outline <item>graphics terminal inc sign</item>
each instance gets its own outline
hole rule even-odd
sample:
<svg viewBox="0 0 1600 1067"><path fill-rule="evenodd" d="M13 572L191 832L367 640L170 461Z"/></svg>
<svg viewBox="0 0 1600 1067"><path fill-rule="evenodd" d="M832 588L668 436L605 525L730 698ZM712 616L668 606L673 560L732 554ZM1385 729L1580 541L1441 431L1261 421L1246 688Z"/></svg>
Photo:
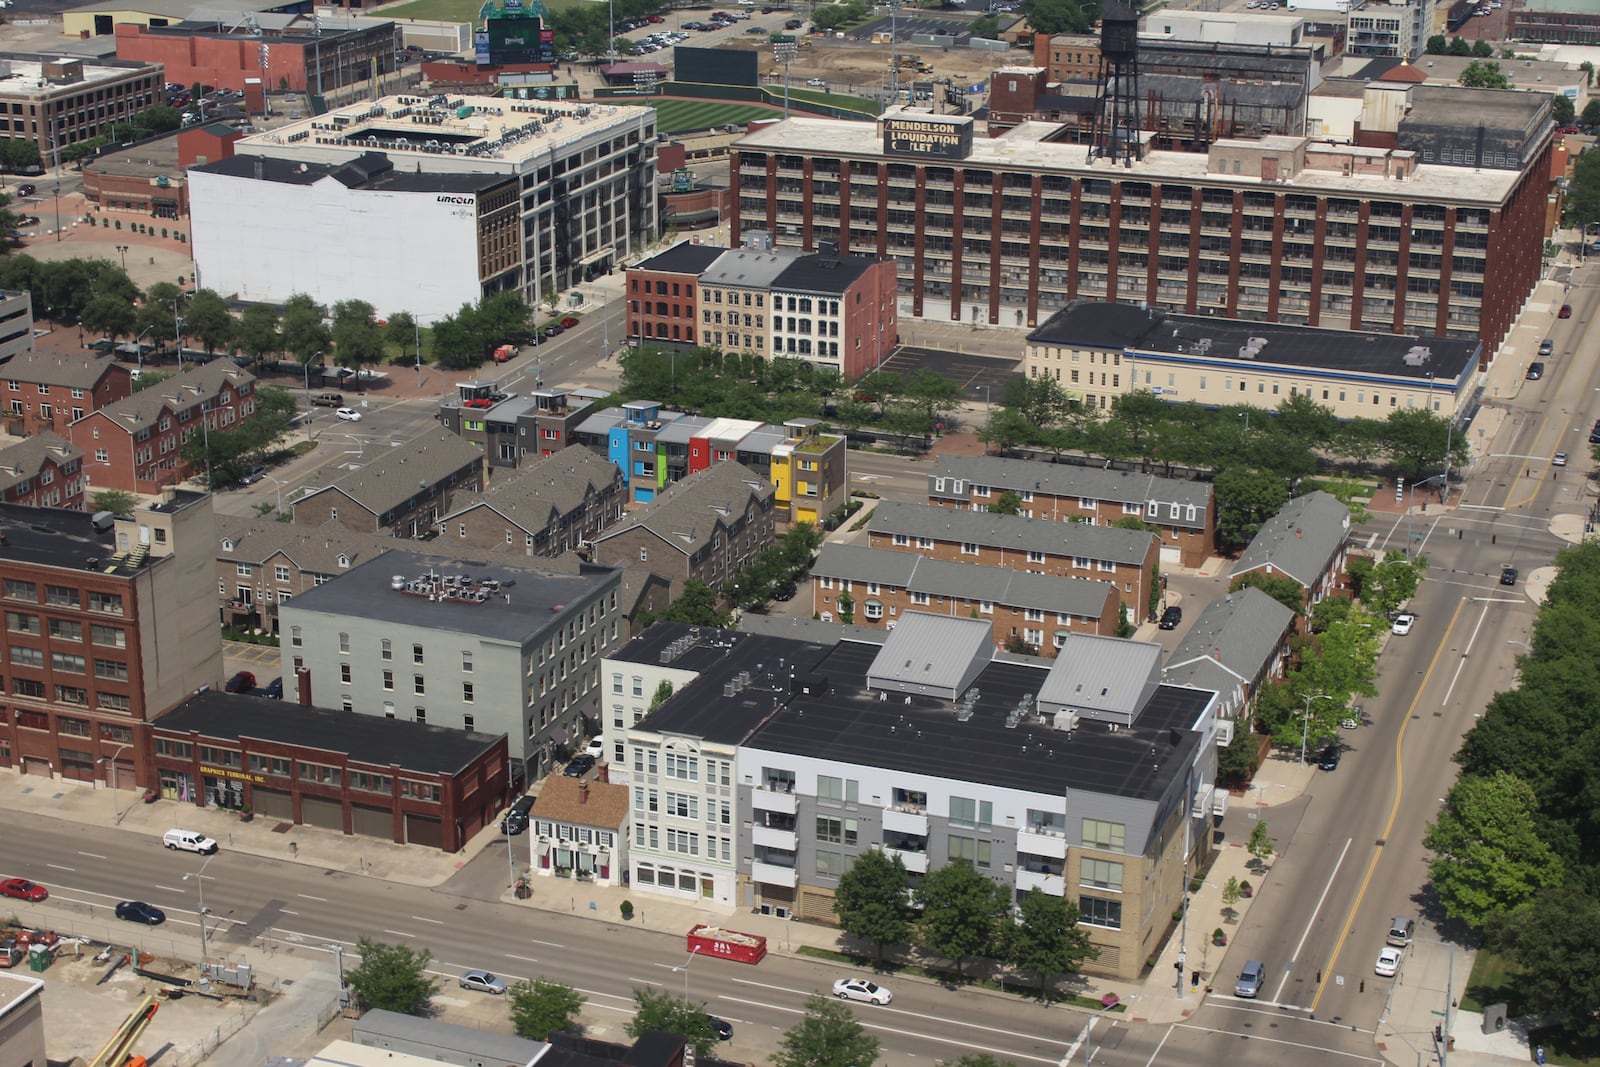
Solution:
<svg viewBox="0 0 1600 1067"><path fill-rule="evenodd" d="M965 159L972 150L973 129L971 121L942 121L936 118L891 118L882 121L885 154L953 159Z"/></svg>

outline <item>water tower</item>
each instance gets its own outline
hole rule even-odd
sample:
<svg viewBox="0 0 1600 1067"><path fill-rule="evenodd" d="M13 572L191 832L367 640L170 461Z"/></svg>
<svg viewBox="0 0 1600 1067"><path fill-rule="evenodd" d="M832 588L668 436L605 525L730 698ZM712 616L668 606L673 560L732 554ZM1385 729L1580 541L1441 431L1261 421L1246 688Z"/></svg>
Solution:
<svg viewBox="0 0 1600 1067"><path fill-rule="evenodd" d="M1138 14L1120 0L1108 0L1102 11L1101 48L1097 110L1091 144L1090 159L1104 158L1130 165L1139 154L1141 130L1138 67Z"/></svg>

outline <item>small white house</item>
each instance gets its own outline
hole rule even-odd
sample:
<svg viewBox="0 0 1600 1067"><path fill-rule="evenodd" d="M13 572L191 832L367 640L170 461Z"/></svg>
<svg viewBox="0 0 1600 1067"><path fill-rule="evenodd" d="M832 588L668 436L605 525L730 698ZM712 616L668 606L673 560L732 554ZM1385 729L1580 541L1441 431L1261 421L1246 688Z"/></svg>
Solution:
<svg viewBox="0 0 1600 1067"><path fill-rule="evenodd" d="M628 863L627 847L629 790L626 786L602 781L594 782L554 775L546 780L530 813L530 870L534 875L565 877L612 886L620 885Z"/></svg>

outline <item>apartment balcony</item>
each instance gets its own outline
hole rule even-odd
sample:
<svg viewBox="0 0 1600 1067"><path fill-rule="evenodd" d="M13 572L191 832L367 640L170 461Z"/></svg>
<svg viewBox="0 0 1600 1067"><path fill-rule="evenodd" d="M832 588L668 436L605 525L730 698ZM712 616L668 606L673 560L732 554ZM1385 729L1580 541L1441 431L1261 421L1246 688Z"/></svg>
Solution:
<svg viewBox="0 0 1600 1067"><path fill-rule="evenodd" d="M1016 885L1019 891L1026 892L1036 888L1045 893L1055 896L1064 896L1064 877L1059 875L1052 875L1026 870L1017 870L1016 875Z"/></svg>
<svg viewBox="0 0 1600 1067"><path fill-rule="evenodd" d="M1030 830L1017 830L1017 852L1064 860L1067 853L1067 843L1064 834Z"/></svg>
<svg viewBox="0 0 1600 1067"><path fill-rule="evenodd" d="M752 843L757 846L764 846L791 851L795 851L797 847L797 835L795 831L776 829L755 825L752 829Z"/></svg>
<svg viewBox="0 0 1600 1067"><path fill-rule="evenodd" d="M885 855L891 858L898 856L908 871L918 873L926 873L928 869L928 862L926 853L896 849L885 846L883 850Z"/></svg>
<svg viewBox="0 0 1600 1067"><path fill-rule="evenodd" d="M882 815L882 825L885 832L893 832L922 837L926 837L929 831L929 821L925 810L885 808Z"/></svg>
<svg viewBox="0 0 1600 1067"><path fill-rule="evenodd" d="M787 867L756 861L752 865L752 879L758 883L794 888L797 884L797 871L792 867Z"/></svg>
<svg viewBox="0 0 1600 1067"><path fill-rule="evenodd" d="M783 792L761 787L752 790L752 807L758 810L776 812L791 815L797 814L797 796L791 792Z"/></svg>

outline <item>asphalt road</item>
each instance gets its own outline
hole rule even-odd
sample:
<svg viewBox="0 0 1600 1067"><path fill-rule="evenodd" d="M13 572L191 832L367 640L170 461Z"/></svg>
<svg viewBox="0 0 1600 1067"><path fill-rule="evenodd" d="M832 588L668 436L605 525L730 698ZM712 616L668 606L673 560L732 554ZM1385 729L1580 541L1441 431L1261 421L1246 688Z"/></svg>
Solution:
<svg viewBox="0 0 1600 1067"><path fill-rule="evenodd" d="M211 860L204 876L205 905L211 912L213 951L270 941L315 949L339 940L351 948L359 935L429 948L442 975L451 980L463 969L482 967L513 980L539 976L573 985L590 1000L585 1015L614 1030L631 1009L633 988L650 985L688 996L736 1026L729 1057L749 1061L772 1053L779 1035L802 1016L805 998L848 972L834 965L772 954L756 967L721 960L686 957L683 932L632 928L552 912L538 911L223 851ZM168 925L148 931L128 923L128 937L158 950L167 950L175 935L191 944L197 932L200 857L163 850L157 840L107 828L77 825L66 835L54 821L15 812L0 828L0 853L16 858L7 872L45 884L53 893L45 908L104 915L121 899L144 899L169 913ZM1083 1024L1084 1015L1008 996L973 993L906 979L893 982L894 1003L884 1007L851 1006L882 1045L885 1065L919 1065L985 1050L1019 1065L1061 1063ZM441 997L476 997L448 983ZM32 906L18 903L15 909L26 918Z"/></svg>

